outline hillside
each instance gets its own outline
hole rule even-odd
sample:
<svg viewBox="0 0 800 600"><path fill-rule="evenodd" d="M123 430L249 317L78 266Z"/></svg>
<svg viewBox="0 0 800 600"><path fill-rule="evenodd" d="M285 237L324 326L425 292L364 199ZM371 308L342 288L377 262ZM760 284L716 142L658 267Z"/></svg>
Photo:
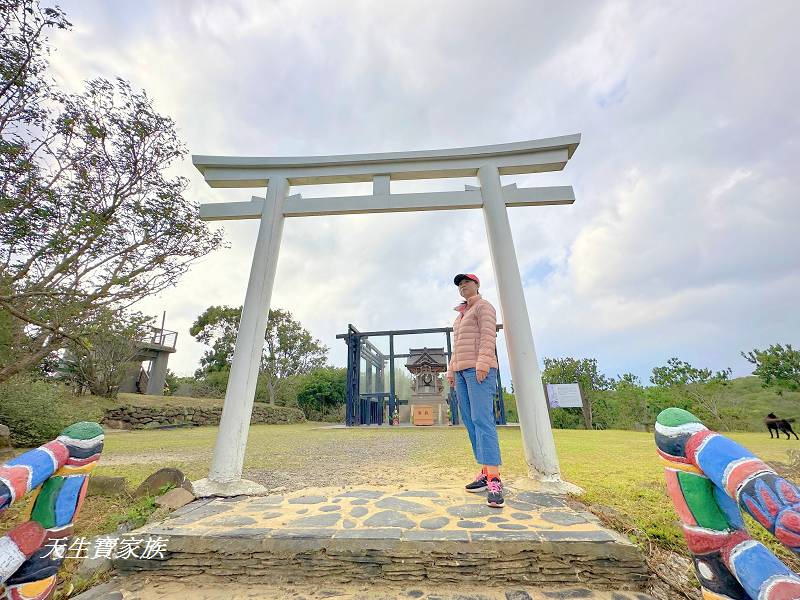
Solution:
<svg viewBox="0 0 800 600"><path fill-rule="evenodd" d="M766 430L762 419L771 411L781 418L798 418L798 425L794 428L800 431L800 392L791 392L785 391L780 396L772 389L766 389L762 387L760 379L754 376L750 376L735 379L731 382L727 396L733 405L738 403L738 407L743 415L742 423L746 430L751 431Z"/></svg>

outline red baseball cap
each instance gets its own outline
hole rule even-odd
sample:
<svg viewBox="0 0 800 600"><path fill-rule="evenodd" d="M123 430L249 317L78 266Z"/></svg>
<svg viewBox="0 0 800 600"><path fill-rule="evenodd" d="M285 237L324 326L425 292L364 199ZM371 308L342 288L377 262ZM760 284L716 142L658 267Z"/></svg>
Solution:
<svg viewBox="0 0 800 600"><path fill-rule="evenodd" d="M480 286L480 281L478 277L474 274L462 274L455 275L454 283L457 287L463 279L469 279L473 281Z"/></svg>

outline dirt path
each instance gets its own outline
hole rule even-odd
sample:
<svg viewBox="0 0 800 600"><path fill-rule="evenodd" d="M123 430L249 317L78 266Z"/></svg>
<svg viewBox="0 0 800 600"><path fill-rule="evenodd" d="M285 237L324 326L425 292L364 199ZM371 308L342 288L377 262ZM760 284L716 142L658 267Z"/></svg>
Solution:
<svg viewBox="0 0 800 600"><path fill-rule="evenodd" d="M353 436L333 435L324 436L303 449L302 455L294 456L294 460L275 468L245 469L244 476L265 486L271 491L312 487L349 486L369 485L373 486L402 487L412 482L427 484L468 481L472 474L446 468L427 466L424 461L424 453L446 452L449 447L449 440L443 436L397 434L393 435Z"/></svg>

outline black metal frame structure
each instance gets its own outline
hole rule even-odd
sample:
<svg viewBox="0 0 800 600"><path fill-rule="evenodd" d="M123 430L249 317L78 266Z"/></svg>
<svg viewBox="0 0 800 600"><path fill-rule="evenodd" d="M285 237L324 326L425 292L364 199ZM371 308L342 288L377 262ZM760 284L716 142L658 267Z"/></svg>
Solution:
<svg viewBox="0 0 800 600"><path fill-rule="evenodd" d="M349 323L347 334L338 334L335 338L344 340L348 348L347 360L346 413L345 424L349 426L364 425L383 425L385 420L391 425L394 412L401 402L397 397L395 391L395 359L408 357L409 353L395 354L394 337L399 336L438 333L444 334L446 338L446 355L449 362L452 355L452 327L362 332ZM498 368L497 387L494 400L495 418L497 424L506 424L506 418L501 378ZM450 389L449 399L451 424L456 424L460 422L455 391ZM373 344L369 341L369 337L389 337L389 355L384 354ZM366 364L365 380L366 392L361 392L360 362L363 358ZM385 381L385 371L387 361L389 369L389 391L384 393ZM388 418L384 417L385 409L388 402ZM497 325L497 331L501 330L503 325Z"/></svg>

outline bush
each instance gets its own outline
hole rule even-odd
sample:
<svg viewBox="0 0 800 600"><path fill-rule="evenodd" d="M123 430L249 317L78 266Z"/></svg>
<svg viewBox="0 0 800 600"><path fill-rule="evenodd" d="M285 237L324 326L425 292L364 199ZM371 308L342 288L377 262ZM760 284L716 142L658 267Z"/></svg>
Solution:
<svg viewBox="0 0 800 600"><path fill-rule="evenodd" d="M331 414L341 406L345 405L346 369L322 368L315 370L304 376L299 386L297 394L297 402L308 418L312 419L311 414L321 416Z"/></svg>
<svg viewBox="0 0 800 600"><path fill-rule="evenodd" d="M229 370L217 371L206 373L202 379L197 379L193 377L183 377L175 379L175 389L173 392L171 387L171 395L200 398L206 398L221 399L225 397L229 376ZM168 379L168 385L171 385Z"/></svg>
<svg viewBox="0 0 800 600"><path fill-rule="evenodd" d="M8 426L11 432L12 445L19 447L36 447L54 439L69 423L69 417L61 407L61 391L58 385L35 379L25 375L18 375L0 385L0 422Z"/></svg>
<svg viewBox="0 0 800 600"><path fill-rule="evenodd" d="M507 392L503 387L503 393L504 405L506 416L506 421L509 423L518 423L519 419L517 410L515 394Z"/></svg>
<svg viewBox="0 0 800 600"><path fill-rule="evenodd" d="M552 427L556 429L584 429L584 421L582 409L578 408L557 408L550 411L551 417Z"/></svg>
<svg viewBox="0 0 800 600"><path fill-rule="evenodd" d="M329 407L325 407L321 410L306 409L304 412L306 419L310 421L322 422L341 423L345 422L346 412L346 405L339 405L341 406Z"/></svg>
<svg viewBox="0 0 800 600"><path fill-rule="evenodd" d="M283 406L299 408L298 399L298 395L304 376L302 375L294 375L279 380L277 384L275 404L278 406Z"/></svg>

